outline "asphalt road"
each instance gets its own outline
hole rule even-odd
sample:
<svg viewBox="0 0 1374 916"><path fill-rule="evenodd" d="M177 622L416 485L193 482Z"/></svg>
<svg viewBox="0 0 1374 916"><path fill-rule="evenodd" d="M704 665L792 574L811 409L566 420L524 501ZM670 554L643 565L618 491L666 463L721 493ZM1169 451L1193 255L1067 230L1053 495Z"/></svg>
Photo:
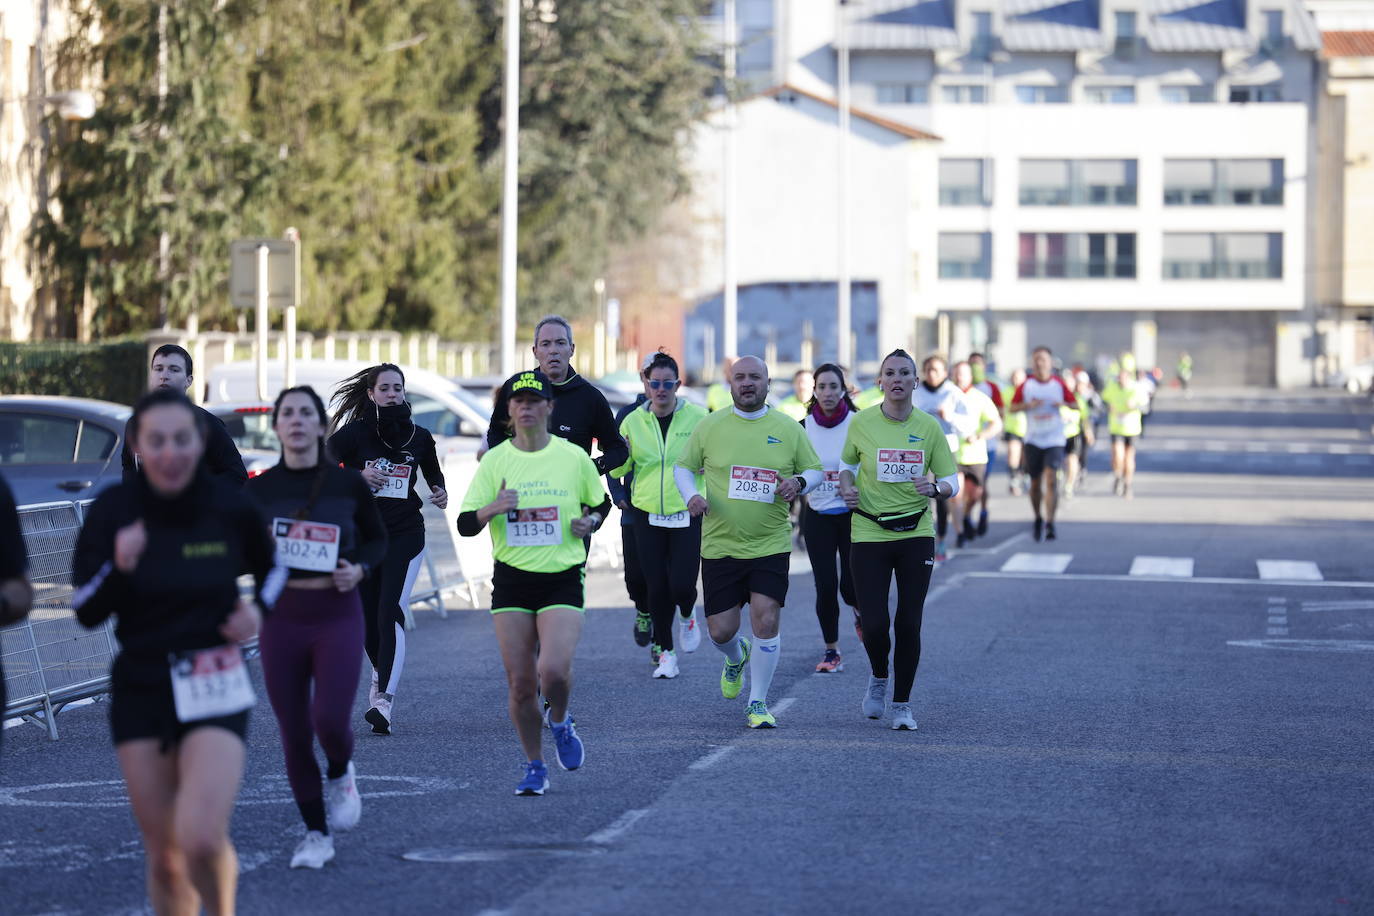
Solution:
<svg viewBox="0 0 1374 916"><path fill-rule="evenodd" d="M1371 453L1368 402L1246 393L1160 402L1143 443L1135 500L1113 498L1102 452L1094 454L1086 493L1064 507L1057 542L1033 543L1024 498L1011 498L995 473L992 531L937 570L923 628L924 655L913 703L920 731L894 732L858 712L868 667L851 629L842 630L843 674L814 675L821 647L805 560L796 555L772 703L781 727L762 733L744 728L743 702L719 697L720 655L708 644L685 658L677 681L651 681L647 654L630 641L631 614L615 574L594 573L572 707L589 752L582 771L553 770L546 798L514 798L521 758L505 712L504 680L486 611L418 616L392 738L374 738L360 722L356 757L365 804L361 827L337 838L338 858L320 873L287 869L300 829L285 783L274 721L265 706L254 715L247 777L232 829L243 864L240 911L253 914L388 913L1010 912L1374 913L1374 563L1374 469L1343 459ZM0 914L102 914L143 912L141 852L107 735L102 705L64 712L60 742L29 726L7 730L0 768Z"/></svg>

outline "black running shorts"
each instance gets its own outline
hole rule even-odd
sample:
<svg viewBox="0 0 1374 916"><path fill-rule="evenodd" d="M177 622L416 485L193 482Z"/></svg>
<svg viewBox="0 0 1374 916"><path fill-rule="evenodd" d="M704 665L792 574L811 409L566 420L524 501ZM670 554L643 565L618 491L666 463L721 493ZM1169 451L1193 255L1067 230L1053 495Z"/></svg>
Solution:
<svg viewBox="0 0 1374 916"><path fill-rule="evenodd" d="M580 564L558 572L546 573L524 571L499 561L494 564L491 613L518 612L536 614L542 611L561 607L584 610L584 566Z"/></svg>
<svg viewBox="0 0 1374 916"><path fill-rule="evenodd" d="M1041 448L1027 443L1025 447L1025 466L1028 473L1031 477L1039 477L1047 467L1056 471L1064 466L1065 446L1058 446Z"/></svg>
<svg viewBox="0 0 1374 916"><path fill-rule="evenodd" d="M758 558L744 559L726 558L712 559L702 558L702 576L704 611L707 617L735 609L749 602L751 593L762 594L777 601L780 606L784 604L788 590L789 554L781 553Z"/></svg>
<svg viewBox="0 0 1374 916"><path fill-rule="evenodd" d="M221 717L208 718L190 722L178 721L170 681L163 686L127 685L112 688L109 701L109 713L113 742L116 746L128 741L147 739L160 739L163 754L177 746L185 736L195 729L207 727L223 728L244 739L248 727L249 711Z"/></svg>

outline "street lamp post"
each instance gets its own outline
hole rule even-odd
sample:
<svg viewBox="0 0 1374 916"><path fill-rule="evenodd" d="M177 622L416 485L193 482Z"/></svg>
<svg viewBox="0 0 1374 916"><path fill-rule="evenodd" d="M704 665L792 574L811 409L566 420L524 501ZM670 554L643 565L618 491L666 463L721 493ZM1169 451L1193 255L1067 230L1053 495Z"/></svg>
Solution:
<svg viewBox="0 0 1374 916"><path fill-rule="evenodd" d="M838 131L837 220L837 363L849 371L854 372L850 264L850 231L849 208L850 186L850 76L849 50L845 30L846 23L845 10L849 0L839 0L836 21L838 57Z"/></svg>
<svg viewBox="0 0 1374 916"><path fill-rule="evenodd" d="M722 357L732 358L738 355L737 325L738 299L738 283L735 246L737 189L737 108L734 98L734 82L736 78L736 45L737 33L735 0L724 0L724 30L725 114L723 182L724 200L722 234L723 256L723 300Z"/></svg>
<svg viewBox="0 0 1374 916"><path fill-rule="evenodd" d="M503 377L509 377L516 372L516 349L515 342L517 315L516 284L518 225L518 160L520 0L508 0L505 5L504 42L505 59L503 107L503 184L501 214L500 370Z"/></svg>

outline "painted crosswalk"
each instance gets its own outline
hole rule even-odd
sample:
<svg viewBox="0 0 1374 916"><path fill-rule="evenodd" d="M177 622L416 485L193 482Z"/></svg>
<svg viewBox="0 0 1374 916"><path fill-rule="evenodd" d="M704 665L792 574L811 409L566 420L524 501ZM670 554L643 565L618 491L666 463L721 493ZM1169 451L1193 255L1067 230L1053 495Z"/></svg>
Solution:
<svg viewBox="0 0 1374 916"><path fill-rule="evenodd" d="M1315 562L1278 559L1256 559L1260 579L1306 580L1311 581L1323 580L1323 576Z"/></svg>
<svg viewBox="0 0 1374 916"><path fill-rule="evenodd" d="M1135 576L1160 576L1189 577L1193 576L1194 560L1189 557L1174 557L1136 556L1133 560L1129 574Z"/></svg>
<svg viewBox="0 0 1374 916"><path fill-rule="evenodd" d="M1074 559L1073 553L1047 553L1019 552L1011 555L1000 567L1002 573L1053 575L1074 574L1081 570L1071 569ZM1140 578L1191 579L1195 577L1195 559L1191 557L1173 557L1146 555L1137 555L1131 561L1127 575ZM1254 562L1258 580L1281 582L1321 582L1325 579L1317 562L1305 560L1275 559L1259 559Z"/></svg>

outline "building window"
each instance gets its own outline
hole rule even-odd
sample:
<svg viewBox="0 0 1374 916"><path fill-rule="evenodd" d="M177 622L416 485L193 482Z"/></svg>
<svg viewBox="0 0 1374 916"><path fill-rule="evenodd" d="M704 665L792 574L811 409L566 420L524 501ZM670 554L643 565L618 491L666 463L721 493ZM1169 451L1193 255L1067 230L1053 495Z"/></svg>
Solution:
<svg viewBox="0 0 1374 916"><path fill-rule="evenodd" d="M939 262L939 275L941 279L989 279L991 274L991 233L940 233L938 242Z"/></svg>
<svg viewBox="0 0 1374 916"><path fill-rule="evenodd" d="M1021 233L1019 237L1018 276L1023 279L1129 279L1136 277L1136 233Z"/></svg>
<svg viewBox="0 0 1374 916"><path fill-rule="evenodd" d="M1267 10L1262 12L1264 32L1260 47L1265 51L1272 53L1282 50L1285 44L1284 27L1284 15L1282 10Z"/></svg>
<svg viewBox="0 0 1374 916"><path fill-rule="evenodd" d="M1159 95L1162 102L1169 104L1187 104L1210 103L1215 101L1215 87L1210 85L1204 86L1187 85L1189 86L1160 86Z"/></svg>
<svg viewBox="0 0 1374 916"><path fill-rule="evenodd" d="M1234 103L1273 103L1282 101L1281 85L1277 83L1249 86L1232 86L1229 93L1229 102Z"/></svg>
<svg viewBox="0 0 1374 916"><path fill-rule="evenodd" d="M1228 160L1165 160L1164 204L1171 206L1278 206L1284 203L1284 161L1280 159L1232 159Z"/></svg>
<svg viewBox="0 0 1374 916"><path fill-rule="evenodd" d="M1067 87L1060 85L1045 86L1025 85L1017 85L1015 89L1017 102L1023 104L1060 104L1068 102L1068 94Z"/></svg>
<svg viewBox="0 0 1374 916"><path fill-rule="evenodd" d="M939 203L945 206L986 206L992 204L987 173L988 162L981 159L941 159L939 165Z"/></svg>
<svg viewBox="0 0 1374 916"><path fill-rule="evenodd" d="M1282 279L1282 235L1278 233L1165 233L1163 240L1163 278L1173 280L1242 279Z"/></svg>
<svg viewBox="0 0 1374 916"><path fill-rule="evenodd" d="M928 103L928 88L927 84L905 83L877 83L876 88L876 100L878 104L908 105Z"/></svg>
<svg viewBox="0 0 1374 916"><path fill-rule="evenodd" d="M974 11L972 15L973 30L970 51L970 57L976 60L988 60L994 48L994 39L992 27L992 13L984 11Z"/></svg>
<svg viewBox="0 0 1374 916"><path fill-rule="evenodd" d="M1134 206L1137 201L1136 160L1053 160L1025 159L1020 162L1019 204L1026 206Z"/></svg>
<svg viewBox="0 0 1374 916"><path fill-rule="evenodd" d="M1135 11L1117 11L1114 15L1115 28L1114 47L1114 54L1123 59L1133 59L1136 55L1139 48L1139 37L1137 31L1137 20Z"/></svg>
<svg viewBox="0 0 1374 916"><path fill-rule="evenodd" d="M943 102L954 104L987 104L987 87L979 84L953 84L941 86L941 97Z"/></svg>
<svg viewBox="0 0 1374 916"><path fill-rule="evenodd" d="M1086 86L1084 90L1086 102L1094 104L1134 104L1136 100L1135 86L1123 85L1098 85L1096 86Z"/></svg>

